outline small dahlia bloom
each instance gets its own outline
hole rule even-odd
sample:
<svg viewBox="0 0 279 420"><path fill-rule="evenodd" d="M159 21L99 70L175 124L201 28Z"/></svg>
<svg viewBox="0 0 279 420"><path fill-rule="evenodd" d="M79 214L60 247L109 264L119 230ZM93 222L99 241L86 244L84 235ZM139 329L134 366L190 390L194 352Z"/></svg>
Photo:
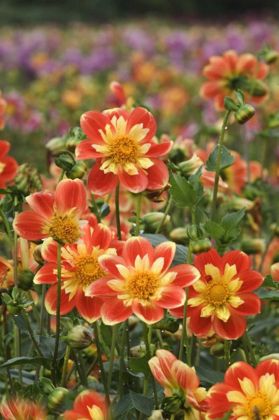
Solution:
<svg viewBox="0 0 279 420"><path fill-rule="evenodd" d="M14 228L18 235L26 239L35 241L41 239L52 237L54 240L63 244L72 244L78 241L82 233L81 227L85 225L88 221L80 220L87 209L87 195L85 187L81 180L77 179L73 180L65 179L58 184L54 195L43 192L34 193L25 199L33 211L25 211L17 215L14 220Z"/></svg>
<svg viewBox="0 0 279 420"><path fill-rule="evenodd" d="M256 314L260 312L260 299L252 292L262 284L263 279L260 273L250 268L251 264L249 256L240 251L231 251L221 257L216 250L212 249L208 252L194 257L194 265L200 273L200 280L193 284L189 289L188 311L186 315L190 316L190 328L195 335L199 336L203 336L207 334L212 327L217 335L225 339L236 339L243 335L246 329L246 323L245 316ZM183 308L171 310L171 312L174 316L183 317Z"/></svg>
<svg viewBox="0 0 279 420"><path fill-rule="evenodd" d="M279 281L279 262L276 263L272 265L270 270L272 278L276 281Z"/></svg>
<svg viewBox="0 0 279 420"><path fill-rule="evenodd" d="M164 309L175 308L185 304L185 293L184 288L192 284L199 279L199 271L191 265L183 264L169 269L174 257L176 247L175 243L169 242L160 243L154 250L148 239L140 237L131 237L124 244L122 257L111 255L102 255L99 260L100 266L109 273L109 277L98 280L89 286L86 292L86 296L98 296L106 300L101 309L101 315L104 323L108 325L114 325L125 320L133 314L148 324L152 324L162 319L164 315Z"/></svg>
<svg viewBox="0 0 279 420"><path fill-rule="evenodd" d="M18 165L15 159L10 156L7 156L7 152L8 153L10 149L10 145L7 141L1 140L0 141L0 188L5 188L6 183L13 180L15 178L16 172Z"/></svg>
<svg viewBox="0 0 279 420"><path fill-rule="evenodd" d="M100 394L95 391L91 390L85 390L79 394L76 398L74 402L73 410L69 410L63 413L61 416L63 420L76 420L80 419L87 420L106 420L108 417L108 412L104 397Z"/></svg>
<svg viewBox="0 0 279 420"><path fill-rule="evenodd" d="M100 318L100 311L103 301L98 297L86 297L85 293L88 286L100 278L104 278L107 274L99 264L99 260L102 255L111 254L116 255L116 250L113 246L113 234L109 228L103 224L99 224L93 228L88 225L84 227L84 233L79 244L70 244L61 248L61 261L62 265L61 280L61 307L60 312L62 316L66 314L76 307L80 315L90 323L94 322ZM56 315L57 293L57 243L50 238L45 240L42 246L42 256L47 262L36 274L33 280L35 284L53 284L46 293L45 306L48 312L52 315Z"/></svg>
<svg viewBox="0 0 279 420"><path fill-rule="evenodd" d="M136 108L130 113L122 108L115 108L101 113L93 111L87 112L81 116L81 127L89 139L79 143L76 149L76 156L78 160L89 159L96 159L96 163L91 170L88 177L88 188L93 194L104 195L114 190L119 182L131 192L138 193L147 189L154 190L163 188L168 182L169 174L166 165L158 158L167 154L172 146L172 142L155 143L153 139L156 132L156 123L154 118L145 108Z"/></svg>
<svg viewBox="0 0 279 420"><path fill-rule="evenodd" d="M165 397L177 397L178 401L181 400L181 407L185 409L184 420L197 420L201 419L201 412L204 412L207 408L207 403L206 401L207 393L205 388L199 386L200 382L195 370L176 358L172 353L166 350L156 350L156 356L151 358L149 362L148 361L152 373L156 380L165 388L164 391Z"/></svg>
<svg viewBox="0 0 279 420"><path fill-rule="evenodd" d="M225 382L214 385L208 392L208 402L211 408L207 411L206 418L208 420L219 419L232 409L229 420L278 420L279 416L279 361L274 359L261 362L255 369L246 363L242 362L237 362L230 366L225 375Z"/></svg>
<svg viewBox="0 0 279 420"><path fill-rule="evenodd" d="M268 65L264 63L259 63L256 57L251 54L244 54L238 55L233 49L225 52L222 56L214 56L210 58L208 66L207 64L203 71L204 76L209 80L202 85L200 92L201 96L206 99L214 99L214 103L217 110L224 110L224 105L223 104L225 96L231 96L238 89L242 89L248 96L251 89L252 80L255 78L256 82L253 91L252 101L257 102L261 102L267 98L268 88L262 81L267 75L269 71Z"/></svg>
<svg viewBox="0 0 279 420"><path fill-rule="evenodd" d="M32 401L16 398L15 399L5 400L7 399L2 400L0 407L0 412L4 419L5 420L46 420L47 414L42 407L42 406Z"/></svg>

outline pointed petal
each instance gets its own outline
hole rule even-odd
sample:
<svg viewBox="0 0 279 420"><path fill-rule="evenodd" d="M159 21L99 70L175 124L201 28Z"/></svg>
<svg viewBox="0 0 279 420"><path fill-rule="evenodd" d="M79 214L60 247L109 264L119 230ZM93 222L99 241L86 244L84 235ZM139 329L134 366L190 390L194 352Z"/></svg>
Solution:
<svg viewBox="0 0 279 420"><path fill-rule="evenodd" d="M226 265L227 264L231 265L229 266L236 265L237 272L238 274L242 271L250 269L251 263L249 256L241 251L231 251L225 254L222 258L222 265L224 270Z"/></svg>
<svg viewBox="0 0 279 420"><path fill-rule="evenodd" d="M233 312L231 312L231 315L227 321L228 322L225 322L220 319L216 316L214 316L213 323L213 327L217 335L218 335L224 339L230 340L234 340L240 337L245 333L246 327L246 321L244 317Z"/></svg>
<svg viewBox="0 0 279 420"><path fill-rule="evenodd" d="M156 133L156 123L154 118L151 113L146 110L145 108L137 107L131 113L128 120L126 129L126 133L129 133L130 131L133 127L134 126L138 124L143 124L143 129L147 128L150 130L149 131L142 142L147 142L153 138Z"/></svg>
<svg viewBox="0 0 279 420"><path fill-rule="evenodd" d="M100 167L102 164L101 160L97 159L95 164L90 171L88 177L87 185L90 192L94 194L100 195L102 196L107 194L115 189L119 181L118 176L111 172L106 174L105 174L103 170L100 170Z"/></svg>
<svg viewBox="0 0 279 420"><path fill-rule="evenodd" d="M99 407L100 407L103 412L105 411L105 402L104 397L100 394L93 390L86 390L82 392L76 397L74 404L74 410L78 412L82 415L81 418L83 417L86 419L92 418L89 415L88 408L86 407L88 407L92 408L94 404L95 405Z"/></svg>
<svg viewBox="0 0 279 420"><path fill-rule="evenodd" d="M117 265L126 265L125 262L122 257L116 256L118 255L108 254L104 254L106 255L101 255L98 260L100 266L114 278L119 279L123 279L123 278L119 271L117 267Z"/></svg>
<svg viewBox="0 0 279 420"><path fill-rule="evenodd" d="M38 192L26 197L27 202L33 210L46 220L49 220L52 216L54 212L53 206L55 201L55 197L51 194L50 193Z"/></svg>
<svg viewBox="0 0 279 420"><path fill-rule="evenodd" d="M133 313L132 308L131 306L126 307L123 302L123 301L117 298L111 298L106 301L103 305L101 309L102 321L103 319L104 324L109 325L114 325L124 321L129 318L132 314Z"/></svg>
<svg viewBox="0 0 279 420"><path fill-rule="evenodd" d="M91 244L94 248L95 247L99 246L100 248L105 250L109 248L112 238L112 232L109 228L109 227L105 225L100 223L95 227L92 235Z"/></svg>
<svg viewBox="0 0 279 420"><path fill-rule="evenodd" d="M101 316L101 308L103 304L103 302L100 298L96 297L89 297L85 296L84 292L82 288L83 287L79 287L76 293L75 298L75 305L79 313L87 322L92 323L99 319Z"/></svg>
<svg viewBox="0 0 279 420"><path fill-rule="evenodd" d="M119 293L111 289L107 283L109 279L99 279L94 282L86 288L85 296L91 297L98 296L102 297L106 297L106 298L114 296L118 294Z"/></svg>
<svg viewBox="0 0 279 420"><path fill-rule="evenodd" d="M52 239L53 238L49 238L44 241L43 242L41 252L43 259L48 262L57 262L57 251L58 245L57 247L57 242Z"/></svg>
<svg viewBox="0 0 279 420"><path fill-rule="evenodd" d="M24 212L18 214L15 218L13 224L15 230L17 234L21 237L25 239L32 240L36 241L51 236L47 233L42 233L43 227L44 229L45 219L41 215L35 212L24 211Z"/></svg>
<svg viewBox="0 0 279 420"><path fill-rule="evenodd" d="M172 387L171 384L167 378L158 357L152 357L149 361L148 363L152 373L156 380L165 388L170 388ZM167 370L168 378L171 376L169 375ZM166 366L167 369L167 364L165 364Z"/></svg>
<svg viewBox="0 0 279 420"><path fill-rule="evenodd" d="M201 278L205 278L206 275L205 270L205 265L210 264L214 266L219 267L222 265L222 260L220 256L216 250L212 248L210 251L194 257L194 265L199 271L201 275Z"/></svg>
<svg viewBox="0 0 279 420"><path fill-rule="evenodd" d="M237 295L241 298L240 299L244 301L245 302L237 307L238 308L231 307L230 310L235 313L239 315L247 316L256 314L260 313L261 306L261 302L259 298L259 297L252 293L242 293Z"/></svg>
<svg viewBox="0 0 279 420"><path fill-rule="evenodd" d="M159 300L156 300L156 304L161 307L164 308L175 308L184 305L185 299L186 298L185 291L180 287L172 285L171 285L164 287L163 291Z"/></svg>
<svg viewBox="0 0 279 420"><path fill-rule="evenodd" d="M140 319L147 324L152 324L161 320L164 316L164 310L160 307L154 302L150 301L150 302L145 301L145 305L142 305L139 301L135 300L134 300L132 304L132 309L135 315Z"/></svg>
<svg viewBox="0 0 279 420"><path fill-rule="evenodd" d="M173 362L172 367L171 369L174 377L176 377L177 382L180 386L182 389L186 390L191 389L191 390L195 389L199 387L199 379L193 369L192 369L186 364L179 360L177 360Z"/></svg>
<svg viewBox="0 0 279 420"><path fill-rule="evenodd" d="M54 315L56 314L57 298L57 284L55 284L46 292L45 305L46 309L49 314ZM69 299L70 294L66 294L64 289L62 289L61 292L60 311L60 315L64 315L68 313L74 308L75 304L75 299L72 299L70 302Z"/></svg>
<svg viewBox="0 0 279 420"><path fill-rule="evenodd" d="M80 122L81 126L81 127L84 132L92 142L92 143L99 144L104 144L104 140L102 138L99 130L101 130L105 133L105 128L108 124L111 128L113 128L111 122L109 118L103 114L96 111L90 111L85 113L81 116Z"/></svg>
<svg viewBox="0 0 279 420"><path fill-rule="evenodd" d="M148 184L147 189L154 190L160 189L166 186L169 180L169 172L165 164L165 163L160 160L155 158L154 158L149 159L153 162L153 165L147 169L146 169L148 180Z"/></svg>
<svg viewBox="0 0 279 420"><path fill-rule="evenodd" d="M173 285L179 286L184 288L189 286L192 285L199 280L200 276L200 272L194 267L189 264L184 264L176 266L169 270L169 272L175 272L178 274L173 282Z"/></svg>
<svg viewBox="0 0 279 420"><path fill-rule="evenodd" d="M103 157L103 154L97 152L93 146L94 142L91 140L82 140L77 146L75 150L76 159L79 160L94 159Z"/></svg>
<svg viewBox="0 0 279 420"><path fill-rule="evenodd" d="M160 157L164 156L169 153L169 152L172 148L173 142L164 142L159 144L155 143L152 143L151 146L148 151L145 155L145 157Z"/></svg>
<svg viewBox="0 0 279 420"><path fill-rule="evenodd" d="M57 282L57 274L53 274L54 270L57 270L57 263L52 262L46 264L42 266L38 272L36 274L33 280L34 284L52 284Z"/></svg>
<svg viewBox="0 0 279 420"><path fill-rule="evenodd" d="M166 271L170 266L173 260L175 254L176 248L176 244L173 242L167 241L169 242L163 242L156 246L154 250L154 261L158 259L159 258L164 258L164 264L162 269L162 273Z"/></svg>
<svg viewBox="0 0 279 420"><path fill-rule="evenodd" d="M263 282L263 278L261 274L258 272L254 270L247 270L241 272L239 278L243 282L239 290L238 289L238 294L245 292L250 292L257 289L257 288L261 286Z"/></svg>
<svg viewBox="0 0 279 420"><path fill-rule="evenodd" d="M147 188L148 182L147 176L141 168L137 167L138 174L132 175L128 174L120 165L118 168L118 175L120 183L129 191L130 191L136 194L141 192L145 190Z"/></svg>
<svg viewBox="0 0 279 420"><path fill-rule="evenodd" d="M253 367L246 363L241 361L237 361L239 362L234 363L227 371L225 375L225 382L229 385L235 390L242 392L242 389L240 383L245 377L250 379L254 384L256 386L258 386L258 377L255 370Z"/></svg>
<svg viewBox="0 0 279 420"><path fill-rule="evenodd" d="M150 266L152 265L154 260L153 255L153 248L151 244L146 238L140 237L130 237L125 243L123 249L123 254L122 254L125 261L126 265L134 266L136 258L138 255L142 258L146 255L148 255Z"/></svg>
<svg viewBox="0 0 279 420"><path fill-rule="evenodd" d="M190 315L190 328L193 333L198 336L205 336L209 331L212 326L212 322L211 317L201 317L201 312L203 308L203 305L200 305L200 306L191 311L189 315Z"/></svg>
<svg viewBox="0 0 279 420"><path fill-rule="evenodd" d="M55 194L55 198L58 212L61 214L64 214L74 208L78 209L78 215L81 216L86 212L87 208L87 193L85 187L83 183L80 179L70 180L71 179L66 179L58 183Z"/></svg>

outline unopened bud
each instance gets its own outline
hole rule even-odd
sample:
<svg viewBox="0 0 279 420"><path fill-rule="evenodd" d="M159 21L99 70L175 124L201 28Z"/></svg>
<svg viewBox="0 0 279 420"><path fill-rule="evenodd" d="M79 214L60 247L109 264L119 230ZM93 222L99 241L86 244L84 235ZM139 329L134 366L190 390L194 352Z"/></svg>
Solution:
<svg viewBox="0 0 279 420"><path fill-rule="evenodd" d="M169 160L175 164L178 164L183 161L187 158L186 151L182 148L177 147L173 147L171 151L170 152L169 156Z"/></svg>
<svg viewBox="0 0 279 420"><path fill-rule="evenodd" d="M267 93L267 88L265 84L260 80L256 79L257 80L252 80L248 82L246 91L250 93L251 91L253 97L262 97L266 95Z"/></svg>
<svg viewBox="0 0 279 420"><path fill-rule="evenodd" d="M169 397L165 397L162 399L161 406L162 410L167 412L168 413L175 413L183 406L185 399L183 399L178 395L174 395Z"/></svg>
<svg viewBox="0 0 279 420"><path fill-rule="evenodd" d="M47 395L51 394L55 389L55 388L51 380L45 377L40 377L39 380L39 386L43 393Z"/></svg>
<svg viewBox="0 0 279 420"><path fill-rule="evenodd" d="M263 253L265 249L265 242L263 239L255 238L248 238L246 239L245 239L241 242L240 249L245 253L249 255L262 254L264 254Z"/></svg>
<svg viewBox="0 0 279 420"><path fill-rule="evenodd" d="M279 360L279 353L272 353L274 354L270 354L261 358L260 357L260 361L270 360L275 359L275 360Z"/></svg>
<svg viewBox="0 0 279 420"><path fill-rule="evenodd" d="M220 342L219 342L215 344L210 348L210 354L215 356L220 357L224 356L224 344Z"/></svg>
<svg viewBox="0 0 279 420"><path fill-rule="evenodd" d="M265 55L264 57L265 61L268 65L271 65L277 62L279 55L277 51L273 50L269 50Z"/></svg>
<svg viewBox="0 0 279 420"><path fill-rule="evenodd" d="M65 173L67 177L68 178L73 180L79 178L77 179L82 179L85 174L87 170L87 165L82 161L78 161L80 162L76 162L74 166L69 170L68 169Z"/></svg>
<svg viewBox="0 0 279 420"><path fill-rule="evenodd" d="M65 150L67 141L67 136L62 136L64 137L56 137L48 141L48 142L46 145L47 150L54 156L58 156Z"/></svg>
<svg viewBox="0 0 279 420"><path fill-rule="evenodd" d="M86 139L86 136L80 127L73 127L75 128L71 128L69 133L69 137L67 141L66 146L67 150L68 150L73 153L75 152L76 147L82 140Z"/></svg>
<svg viewBox="0 0 279 420"><path fill-rule="evenodd" d="M56 158L55 157L55 162L56 166L57 166L65 171L70 171L73 167L75 164L75 160L70 156L66 154L63 154Z"/></svg>
<svg viewBox="0 0 279 420"><path fill-rule="evenodd" d="M248 104L244 104L246 105L241 106L238 110L234 115L236 120L239 124L244 124L248 121L253 117L255 113L255 109L250 105Z"/></svg>
<svg viewBox="0 0 279 420"><path fill-rule="evenodd" d="M44 260L42 256L42 244L38 245L37 245L33 252L33 257L35 260L39 265L43 265L45 261Z"/></svg>
<svg viewBox="0 0 279 420"><path fill-rule="evenodd" d="M18 273L18 284L19 288L25 291L29 290L32 286L33 282L34 274L31 270L27 269L29 270L19 270Z"/></svg>
<svg viewBox="0 0 279 420"><path fill-rule="evenodd" d="M151 416L147 419L150 420L164 420L164 418L162 414L162 410L154 410L153 412L152 410Z"/></svg>
<svg viewBox="0 0 279 420"><path fill-rule="evenodd" d="M26 164L21 165L18 167L15 179L15 184L20 192L26 196L32 193L36 192L41 191L42 187L42 181L40 177L40 175L36 168L31 165L26 163Z"/></svg>
<svg viewBox="0 0 279 420"><path fill-rule="evenodd" d="M192 225L187 226L186 230L187 236L191 241L194 241L199 239L203 239L206 235L205 229L204 229L203 225L199 224L199 225L194 224Z"/></svg>
<svg viewBox="0 0 279 420"><path fill-rule="evenodd" d="M152 213L148 213L142 216L142 220L145 226L145 232L150 233L155 233L155 232L157 228L160 224L164 217L164 213L160 212L150 212ZM169 222L170 221L170 217L168 214L163 224L163 226L166 226Z"/></svg>
<svg viewBox="0 0 279 420"><path fill-rule="evenodd" d="M162 195L164 191L166 191L171 188L171 186L170 184L166 184L162 189L156 190L148 190L148 189L143 192L144 196L153 202L163 202L164 200L165 199L160 196Z"/></svg>
<svg viewBox="0 0 279 420"><path fill-rule="evenodd" d="M184 176L189 176L195 174L197 171L203 164L202 160L195 154L192 157L186 161L182 162L178 165L181 172Z"/></svg>
<svg viewBox="0 0 279 420"><path fill-rule="evenodd" d="M86 328L80 325L76 325L71 331L70 330L66 338L66 340L69 346L75 349L84 349L88 347L92 344L93 340L93 336L91 332Z"/></svg>
<svg viewBox="0 0 279 420"><path fill-rule="evenodd" d="M47 400L47 408L52 411L60 413L63 409L63 404L66 396L69 395L70 391L65 388L59 387L54 389L48 397Z"/></svg>
<svg viewBox="0 0 279 420"><path fill-rule="evenodd" d="M207 252L212 248L212 244L211 241L207 238L203 238L205 239L202 239L194 241L190 241L189 247L189 251L195 255L198 255Z"/></svg>
<svg viewBox="0 0 279 420"><path fill-rule="evenodd" d="M225 97L224 101L224 105L225 109L226 109L230 111L236 112L239 108L240 107L239 104L238 104L234 101L235 100L229 97Z"/></svg>
<svg viewBox="0 0 279 420"><path fill-rule="evenodd" d="M273 232L275 236L279 237L279 223L273 223L270 227L271 231Z"/></svg>
<svg viewBox="0 0 279 420"><path fill-rule="evenodd" d="M179 244L184 244L187 242L188 238L187 234L186 229L185 227L179 227L172 230L169 235L172 241L173 241Z"/></svg>
<svg viewBox="0 0 279 420"><path fill-rule="evenodd" d="M156 329L169 331L169 332L173 333L177 332L179 328L179 324L178 319L174 317L169 314L166 314L163 319L153 324L153 328Z"/></svg>

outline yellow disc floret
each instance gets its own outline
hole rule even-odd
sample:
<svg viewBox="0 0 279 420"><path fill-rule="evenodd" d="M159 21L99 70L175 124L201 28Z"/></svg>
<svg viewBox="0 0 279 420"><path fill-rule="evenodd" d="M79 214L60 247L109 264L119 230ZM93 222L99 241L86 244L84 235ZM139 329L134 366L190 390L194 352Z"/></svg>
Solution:
<svg viewBox="0 0 279 420"><path fill-rule="evenodd" d="M256 419L256 418L260 420L265 418L269 416L271 412L272 406L271 402L268 400L266 394L262 391L260 390L253 395L251 396L247 396L247 401L246 408L247 414L251 420Z"/></svg>
<svg viewBox="0 0 279 420"><path fill-rule="evenodd" d="M55 214L51 221L51 226L49 232L52 238L57 241L64 244L72 244L78 241L80 237L80 229L79 225L77 221L73 216L69 215L63 215Z"/></svg>
<svg viewBox="0 0 279 420"><path fill-rule="evenodd" d="M98 279L106 276L106 272L101 268L98 262L98 259L92 255L80 255L75 261L75 265L76 269L75 274L75 280L78 284L82 284L84 290L93 282Z"/></svg>
<svg viewBox="0 0 279 420"><path fill-rule="evenodd" d="M113 161L113 162L117 164L124 165L128 163L136 163L140 155L140 149L138 144L135 140L130 138L127 135L122 137L117 137L110 141L108 146L110 151L109 156Z"/></svg>
<svg viewBox="0 0 279 420"><path fill-rule="evenodd" d="M229 296L228 286L221 281L210 281L207 287L206 295L208 303L212 304L213 305L218 306L222 305L226 303Z"/></svg>
<svg viewBox="0 0 279 420"><path fill-rule="evenodd" d="M132 276L128 278L127 283L127 288L131 297L134 298L142 299L146 300L150 298L154 294L158 287L159 281L158 277L155 273L148 271L136 271Z"/></svg>

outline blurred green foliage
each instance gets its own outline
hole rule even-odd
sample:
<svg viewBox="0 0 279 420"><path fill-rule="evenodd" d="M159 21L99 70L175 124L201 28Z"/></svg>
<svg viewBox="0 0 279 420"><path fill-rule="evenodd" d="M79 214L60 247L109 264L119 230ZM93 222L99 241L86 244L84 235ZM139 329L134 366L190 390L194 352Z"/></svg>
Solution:
<svg viewBox="0 0 279 420"><path fill-rule="evenodd" d="M167 17L171 16L178 19L182 19L191 17L196 18L229 18L246 13L265 12L269 13L272 11L273 16L279 12L279 4L278 0L243 0L215 0L208 2L201 0L105 0L69 0L65 1L49 0L1 0L0 5L0 22L4 23L23 24L43 22L56 22L61 24L75 21L94 22L143 16L152 15Z"/></svg>

